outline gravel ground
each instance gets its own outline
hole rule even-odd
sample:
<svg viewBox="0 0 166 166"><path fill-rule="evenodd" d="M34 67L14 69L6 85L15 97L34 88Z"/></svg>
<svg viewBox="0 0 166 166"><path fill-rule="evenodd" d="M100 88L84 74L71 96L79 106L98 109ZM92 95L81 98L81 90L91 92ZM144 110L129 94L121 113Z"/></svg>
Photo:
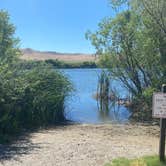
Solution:
<svg viewBox="0 0 166 166"><path fill-rule="evenodd" d="M153 155L158 153L159 131L159 127L155 126L131 125L117 125L105 124L103 125L74 125L64 126L48 129L43 129L26 135L21 138L15 143L9 146L0 145L0 166L101 166L115 158L119 157L123 157L132 158L139 157L145 155Z"/></svg>

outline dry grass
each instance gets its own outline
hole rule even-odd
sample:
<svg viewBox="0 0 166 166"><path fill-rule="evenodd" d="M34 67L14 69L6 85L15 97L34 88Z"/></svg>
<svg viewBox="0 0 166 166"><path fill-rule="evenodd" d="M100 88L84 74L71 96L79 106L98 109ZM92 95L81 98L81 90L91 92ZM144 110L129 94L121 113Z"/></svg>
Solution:
<svg viewBox="0 0 166 166"><path fill-rule="evenodd" d="M90 54L71 53L65 53L49 52L43 52L37 51L30 49L23 49L22 51L23 55L22 55L21 59L30 60L44 60L53 59L57 59L61 61L70 62L78 62L91 61L95 61L96 59L94 55Z"/></svg>

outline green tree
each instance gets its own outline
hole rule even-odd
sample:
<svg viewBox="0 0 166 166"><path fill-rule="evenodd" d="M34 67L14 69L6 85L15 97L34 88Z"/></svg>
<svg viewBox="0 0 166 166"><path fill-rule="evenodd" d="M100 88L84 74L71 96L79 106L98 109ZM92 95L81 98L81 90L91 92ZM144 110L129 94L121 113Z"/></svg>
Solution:
<svg viewBox="0 0 166 166"><path fill-rule="evenodd" d="M140 2L137 0L137 4L138 4L136 9L138 10L142 9L141 12L142 13L141 15L144 21L145 22L146 22L145 26L149 29L151 30L149 35L153 34L153 39L156 40L157 40L156 45L156 49L159 49L159 52L161 56L161 61L162 68L161 70L163 71L164 77L165 78L163 83L165 83L166 81L166 9L166 1L164 0L150 0L152 1L145 0L141 0Z"/></svg>
<svg viewBox="0 0 166 166"><path fill-rule="evenodd" d="M112 0L111 3L114 9L126 3L128 7L122 10L113 18L107 18L102 21L99 25L99 29L95 33L87 32L86 37L91 40L97 51L100 55L100 62L101 66L109 68L112 76L113 77L120 80L124 85L133 95L137 102L138 103L145 103L146 110L150 113L151 107L151 102L150 102L153 91L160 90L161 84L165 82L166 78L165 79L166 71L165 69L166 65L165 57L166 59L165 48L166 41L165 34L165 23L166 17L164 8L165 4L165 0L151 0L154 2L143 0L139 1L135 0ZM150 2L151 6L146 5ZM154 13L157 13L154 18ZM158 15L158 9L160 11ZM158 20L160 23L159 25Z"/></svg>
<svg viewBox="0 0 166 166"><path fill-rule="evenodd" d="M15 27L10 22L10 18L7 12L0 10L0 63L10 63L18 57L19 54L20 56L20 52L18 48L18 44L19 40L18 39L14 37L15 29Z"/></svg>
<svg viewBox="0 0 166 166"><path fill-rule="evenodd" d="M158 54L155 49L155 41L147 35L143 28L140 18L137 14L132 11L125 11L115 16L117 17L113 19L109 18L105 20L99 24L99 30L94 34L89 33L89 39L91 39L93 44L94 36L96 41L100 54L101 52L100 61L101 65L110 68L112 76L115 77L124 83L125 87L129 89L134 95L138 95L142 94L143 90L151 86L158 81L157 76L159 77L163 74L160 71L160 67L159 62L160 56L155 56Z"/></svg>
<svg viewBox="0 0 166 166"><path fill-rule="evenodd" d="M156 42L156 49L158 49L161 56L161 59L160 64L162 65L162 69L161 70L163 71L165 79L163 83L165 83L166 79L166 46L166 9L165 11L166 5L166 1L164 0L110 0L110 2L112 5L112 7L116 8L120 6L125 3L127 3L130 7L132 9L137 13L142 20L144 25L149 32L148 36L149 36L155 40Z"/></svg>

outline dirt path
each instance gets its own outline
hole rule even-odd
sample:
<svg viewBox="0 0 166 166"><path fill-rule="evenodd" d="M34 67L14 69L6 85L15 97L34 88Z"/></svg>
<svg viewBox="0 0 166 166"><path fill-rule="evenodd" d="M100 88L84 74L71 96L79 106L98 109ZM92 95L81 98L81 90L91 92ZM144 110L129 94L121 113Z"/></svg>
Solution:
<svg viewBox="0 0 166 166"><path fill-rule="evenodd" d="M158 150L158 142L159 128L156 126L151 127L139 125L113 125L109 124L107 125L74 125L59 127L52 129L45 130L41 130L35 133L31 133L30 135L23 138L16 143L9 147L7 146L0 146L0 165L11 166L102 166L109 161L115 158L120 157L126 157L130 158L137 157L145 155L150 155L157 154Z"/></svg>

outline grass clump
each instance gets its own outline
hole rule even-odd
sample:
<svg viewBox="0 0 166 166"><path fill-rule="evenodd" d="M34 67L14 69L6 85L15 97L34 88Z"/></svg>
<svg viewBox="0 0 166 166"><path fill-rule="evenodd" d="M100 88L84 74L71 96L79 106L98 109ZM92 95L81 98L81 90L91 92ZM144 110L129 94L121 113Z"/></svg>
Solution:
<svg viewBox="0 0 166 166"><path fill-rule="evenodd" d="M147 157L143 157L138 159L131 159L121 158L113 160L111 164L109 164L109 163L104 166L165 166L166 164L166 162L160 162L159 157L157 156L145 156Z"/></svg>

